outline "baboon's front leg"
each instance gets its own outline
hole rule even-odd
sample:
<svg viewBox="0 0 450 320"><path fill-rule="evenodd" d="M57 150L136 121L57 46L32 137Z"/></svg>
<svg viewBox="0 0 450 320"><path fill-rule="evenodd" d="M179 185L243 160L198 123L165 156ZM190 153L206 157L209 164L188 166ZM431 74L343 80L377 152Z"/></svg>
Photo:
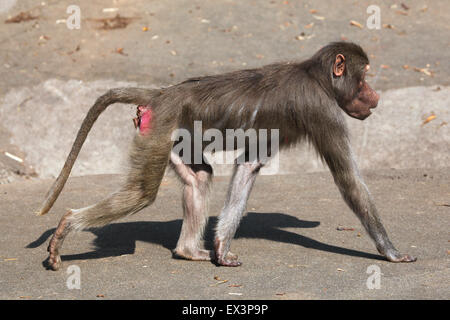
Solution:
<svg viewBox="0 0 450 320"><path fill-rule="evenodd" d="M257 175L262 165L261 163L254 161L256 162L240 164L236 166L233 175L229 188L227 198L224 206L220 214L218 223L216 229L216 233L214 242L215 256L215 260L219 265L236 267L241 265L241 263L235 259L230 259L228 256L230 245L244 213L248 199Z"/></svg>
<svg viewBox="0 0 450 320"><path fill-rule="evenodd" d="M320 149L333 175L334 180L340 191L345 201L360 220L374 242L378 251L386 257L390 262L413 262L417 259L407 254L401 254L394 246L390 240L378 214L377 209L367 187L364 182L360 174L352 155L351 147L346 139L334 136L334 145Z"/></svg>

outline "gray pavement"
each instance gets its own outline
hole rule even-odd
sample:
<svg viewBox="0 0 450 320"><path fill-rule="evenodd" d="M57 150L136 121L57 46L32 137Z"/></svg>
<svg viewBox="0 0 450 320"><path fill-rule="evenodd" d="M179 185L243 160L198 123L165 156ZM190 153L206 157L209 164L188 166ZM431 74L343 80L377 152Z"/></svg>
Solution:
<svg viewBox="0 0 450 320"><path fill-rule="evenodd" d="M0 186L0 193L3 198L0 219L0 241L2 245L0 260L0 298L7 299L271 299L449 299L449 221L450 169L440 170L384 170L380 172L366 172L364 176L378 206L384 223L394 243L402 251L418 257L417 262L409 264L395 264L386 261L379 255L357 219L342 201L329 173L322 173L259 177L248 204L248 211L232 244L232 251L240 256L243 266L236 268L218 267L209 262L195 262L172 259L171 251L175 246L181 226L181 190L175 179L169 175L164 180L155 204L137 214L102 228L89 230L69 235L62 251L63 266L59 272L48 271L43 267L48 241L65 208L86 206L99 200L117 188L118 176L89 176L71 179L50 214L42 217L33 216L33 211L38 208L52 180L20 182ZM206 234L206 247L211 247L212 229L224 200L228 177L215 177L210 208L211 217ZM67 281L71 275L66 271L73 264L81 269L81 289L67 289ZM380 289L367 289L368 266L378 266L381 272ZM337 231L338 226L355 229L352 231Z"/></svg>
<svg viewBox="0 0 450 320"><path fill-rule="evenodd" d="M69 30L64 23L55 23L67 17L66 8L72 1L45 1L43 5L34 1L19 1L7 0L0 11L0 22L21 12L29 12L38 19L19 23L0 23L0 154L0 183L21 180L35 173L42 178L54 177L61 166L86 111L100 94L113 87L124 86L160 87L182 81L188 77L259 66L281 60L299 60L308 57L326 43L344 38L360 43L370 55L372 67L368 80L381 94L380 106L366 122L348 119L356 156L361 168L429 168L447 166L450 161L449 66L448 33L449 1L408 1L408 10L399 3L386 3L382 1L343 1L330 12L326 1L167 1L81 2L81 30ZM134 106L113 106L101 117L84 147L74 170L73 175L123 173L125 150L132 134L131 120L135 112ZM281 155L280 173L311 172L325 169L307 148L297 148ZM93 18L110 18L116 15L136 18L125 28L103 31ZM369 16L366 11L370 4L380 6L381 30L371 30L364 24ZM24 160L20 165L4 156L5 151ZM217 174L229 174L229 167L215 168ZM361 22L363 29L349 25L351 20ZM119 11L106 13L102 10L112 7ZM432 122L423 124L426 119L434 115ZM297 39L304 32L304 40ZM123 55L116 53L121 47Z"/></svg>
<svg viewBox="0 0 450 320"><path fill-rule="evenodd" d="M404 11L399 2L342 0L330 10L330 1L312 1L254 0L242 1L230 0L218 1L184 0L162 1L135 0L121 1L80 1L81 17L81 30L69 30L64 23L55 22L67 18L66 8L75 2L68 0L47 0L44 6L34 0L22 0L0 16L0 22L22 11L30 11L40 19L14 24L1 24L0 33L2 68L2 94L12 87L36 85L52 77L65 80L79 79L85 81L108 79L120 81L136 81L143 85L166 85L184 80L188 77L234 70L245 67L255 67L277 61L307 58L328 42L339 40L343 37L361 44L371 55L373 77L381 69L376 88L382 90L421 85L430 86L434 84L449 85L450 57L448 38L450 13L448 0L422 1L407 1L409 9ZM113 17L118 13L124 17L136 17L126 28L110 30L99 29L100 24L88 19ZM371 30L365 25L369 16L366 11L369 5L379 5L382 26L380 30ZM435 73L432 78L411 68L427 68ZM364 25L362 29L350 25L351 19ZM119 8L117 12L104 13L103 8ZM305 40L296 40L303 31ZM117 54L117 48L123 48L123 54ZM149 28L147 32L142 31L143 26ZM402 69L407 64L411 69Z"/></svg>

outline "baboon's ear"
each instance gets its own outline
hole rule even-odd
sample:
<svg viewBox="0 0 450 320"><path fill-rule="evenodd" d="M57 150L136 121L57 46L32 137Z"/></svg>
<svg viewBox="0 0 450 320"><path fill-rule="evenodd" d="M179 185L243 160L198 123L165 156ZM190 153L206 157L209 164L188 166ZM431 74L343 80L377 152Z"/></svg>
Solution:
<svg viewBox="0 0 450 320"><path fill-rule="evenodd" d="M333 72L335 76L339 77L343 75L345 70L345 57L341 54L337 54L336 57L333 68Z"/></svg>

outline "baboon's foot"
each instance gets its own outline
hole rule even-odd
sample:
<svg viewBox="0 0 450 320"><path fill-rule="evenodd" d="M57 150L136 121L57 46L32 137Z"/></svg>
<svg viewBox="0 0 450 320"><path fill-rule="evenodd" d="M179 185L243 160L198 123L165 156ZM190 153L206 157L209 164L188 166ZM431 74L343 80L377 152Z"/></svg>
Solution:
<svg viewBox="0 0 450 320"><path fill-rule="evenodd" d="M191 250L193 249L181 248L175 248L177 249L173 250L173 254L174 258L178 258L183 259L197 261L207 261L211 260L210 252L209 250L199 249Z"/></svg>
<svg viewBox="0 0 450 320"><path fill-rule="evenodd" d="M187 259L187 260L200 261L208 261L215 260L215 255L214 251L210 250L200 249L193 250L185 249L178 249L178 248L173 251L173 254L174 258ZM229 252L226 257L230 260L237 260L237 255L233 254L234 253Z"/></svg>
<svg viewBox="0 0 450 320"><path fill-rule="evenodd" d="M47 261L47 269L52 269L50 270L56 271L60 269L62 262L59 254L59 250L60 242L57 236L57 235L56 231L54 235L53 235L47 248L47 250L49 254Z"/></svg>
<svg viewBox="0 0 450 320"><path fill-rule="evenodd" d="M218 265L230 267L237 267L242 265L242 263L240 261L228 259L227 257L223 258L219 257L216 257L215 261Z"/></svg>
<svg viewBox="0 0 450 320"><path fill-rule="evenodd" d="M394 262L414 262L418 259L417 258L409 255L407 254L403 254L397 253L394 255L386 255L386 257L389 261Z"/></svg>
<svg viewBox="0 0 450 320"><path fill-rule="evenodd" d="M233 254L230 252L224 253L224 249L223 242L217 239L216 239L214 243L214 260L218 265L232 267L237 267L243 264L241 262L237 260L237 255Z"/></svg>
<svg viewBox="0 0 450 320"><path fill-rule="evenodd" d="M70 225L67 220L67 219L72 213L70 209L62 218L59 223L58 226L49 243L47 250L49 252L49 256L47 262L47 268L56 271L61 267L62 262L59 254L59 250L65 238L70 230Z"/></svg>
<svg viewBox="0 0 450 320"><path fill-rule="evenodd" d="M62 264L62 262L59 254L54 252L50 252L49 256L46 262L46 266L48 270L49 269L55 271L59 270Z"/></svg>
<svg viewBox="0 0 450 320"><path fill-rule="evenodd" d="M414 262L418 259L415 257L411 256L407 254L402 254L399 252L394 248L391 248L386 250L380 249L377 250L382 254L391 262L397 262L395 263L402 262Z"/></svg>
<svg viewBox="0 0 450 320"><path fill-rule="evenodd" d="M226 255L226 259L229 260L237 260L238 258L239 257L235 254L231 252L228 252Z"/></svg>

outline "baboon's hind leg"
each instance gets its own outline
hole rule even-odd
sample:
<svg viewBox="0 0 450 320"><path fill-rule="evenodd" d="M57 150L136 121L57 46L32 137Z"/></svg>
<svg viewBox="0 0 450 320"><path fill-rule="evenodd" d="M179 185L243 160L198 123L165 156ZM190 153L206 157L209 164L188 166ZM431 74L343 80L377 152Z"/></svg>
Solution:
<svg viewBox="0 0 450 320"><path fill-rule="evenodd" d="M102 201L94 205L80 209L73 209L68 211L61 219L48 247L49 254L48 265L49 269L58 270L61 266L61 259L59 253L63 242L68 233L73 230L80 230L88 227L101 226L110 223L115 220L137 212L149 205L155 200L168 160L172 143L169 136L159 136L155 134L151 137L145 137L138 135L135 137L131 153L131 167L124 185L120 190L114 193Z"/></svg>
<svg viewBox="0 0 450 320"><path fill-rule="evenodd" d="M98 226L102 226L127 215L137 212L148 205L152 202L151 198L143 197L141 193L137 191L127 190L123 190L113 194L106 199L92 206L79 209L71 209L62 217L54 234L51 239L47 250L49 251L48 267L53 270L58 270L61 266L61 259L59 253L64 240L70 231L75 230L81 230L89 227Z"/></svg>

